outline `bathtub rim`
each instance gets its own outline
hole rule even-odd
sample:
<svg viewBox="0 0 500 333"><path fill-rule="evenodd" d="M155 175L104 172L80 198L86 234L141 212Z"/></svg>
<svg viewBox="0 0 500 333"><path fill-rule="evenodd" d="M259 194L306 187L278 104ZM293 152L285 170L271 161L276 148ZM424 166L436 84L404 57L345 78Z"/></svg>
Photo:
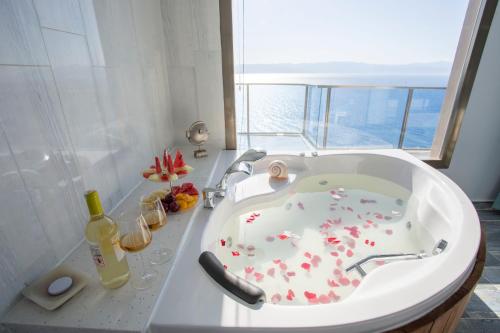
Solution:
<svg viewBox="0 0 500 333"><path fill-rule="evenodd" d="M479 247L480 235L479 220L471 202L459 187L446 176L428 165L405 152L396 150L371 150L365 151L357 150L355 151L340 151L333 154L320 154L320 158L324 155L362 155L366 157L372 155L396 158L411 164L430 175L442 185L450 189L454 196L455 203L460 205L463 215L462 225L467 230L462 230L460 237L467 236L469 243L465 252L462 262L461 269L455 269L455 274L447 278L442 276L439 285L443 288L434 288L432 292L421 293L425 296L417 297L418 301L409 304L397 306L397 310L394 306L386 307L382 314L379 307L373 307L378 310L376 315L365 313L356 312L355 320L345 319L341 321L333 322L329 320L325 320L315 312L327 312L335 311L335 306L345 305L350 298L340 303L316 305L304 305L284 306L265 303L260 311L268 311L274 314L285 312L294 324L290 325L276 325L266 326L267 319L260 326L256 318L251 327L267 327L271 328L284 327L300 327L304 328L337 327L355 324L363 326L365 322L375 324L376 321L390 321L391 318L398 317L398 321L394 321L391 325L382 328L389 329L410 321L417 317L421 317L443 302L456 291L470 274ZM208 234L207 229L217 215L214 210L204 228L201 240L201 250L209 249L207 241ZM303 318L309 317L314 319L299 323L295 320L296 316ZM275 158L292 157L297 156L292 154L288 155L274 155ZM304 157L309 160L318 157ZM450 252L448 257L452 255Z"/></svg>

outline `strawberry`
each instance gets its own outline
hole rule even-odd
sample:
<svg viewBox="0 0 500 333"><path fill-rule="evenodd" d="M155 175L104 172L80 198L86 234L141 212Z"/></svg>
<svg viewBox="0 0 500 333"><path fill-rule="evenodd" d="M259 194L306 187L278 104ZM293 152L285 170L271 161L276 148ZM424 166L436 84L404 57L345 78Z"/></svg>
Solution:
<svg viewBox="0 0 500 333"><path fill-rule="evenodd" d="M199 193L197 189L193 188L191 189L189 189L184 192L184 193L194 196L199 195Z"/></svg>
<svg viewBox="0 0 500 333"><path fill-rule="evenodd" d="M181 190L179 186L173 186L172 189L172 194L175 196L180 193L181 193Z"/></svg>

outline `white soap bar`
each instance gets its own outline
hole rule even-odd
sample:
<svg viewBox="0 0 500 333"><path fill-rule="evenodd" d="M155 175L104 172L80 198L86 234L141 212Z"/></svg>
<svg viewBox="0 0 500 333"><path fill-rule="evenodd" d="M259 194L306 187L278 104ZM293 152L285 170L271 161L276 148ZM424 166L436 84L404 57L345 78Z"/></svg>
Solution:
<svg viewBox="0 0 500 333"><path fill-rule="evenodd" d="M62 294L69 290L73 284L73 280L72 278L67 276L63 276L55 280L49 285L48 290L47 290L49 295L53 296L57 296Z"/></svg>

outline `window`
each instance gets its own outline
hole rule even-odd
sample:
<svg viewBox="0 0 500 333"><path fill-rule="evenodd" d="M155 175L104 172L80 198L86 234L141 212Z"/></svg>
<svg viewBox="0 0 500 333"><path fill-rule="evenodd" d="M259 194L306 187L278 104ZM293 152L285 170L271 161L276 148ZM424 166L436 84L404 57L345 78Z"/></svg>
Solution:
<svg viewBox="0 0 500 333"><path fill-rule="evenodd" d="M226 144L228 149L256 147L296 151L361 148L395 148L404 149L439 167L447 167L450 161L481 54L498 0L416 0L403 2L395 0L361 1L309 0L276 0L271 2L263 0L220 0L226 128Z"/></svg>

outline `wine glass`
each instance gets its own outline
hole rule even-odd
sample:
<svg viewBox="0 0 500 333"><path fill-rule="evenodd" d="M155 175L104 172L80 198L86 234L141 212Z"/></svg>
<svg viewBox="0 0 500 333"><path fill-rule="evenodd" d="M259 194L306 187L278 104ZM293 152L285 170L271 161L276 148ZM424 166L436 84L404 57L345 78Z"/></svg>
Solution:
<svg viewBox="0 0 500 333"><path fill-rule="evenodd" d="M142 197L140 203L141 213L145 220L150 230L154 232L159 230L161 228L167 223L167 216L163 207L161 200L158 198L149 201L145 200L145 197ZM153 251L151 255L151 264L158 265L163 264L167 262L171 259L173 254L171 250L167 248L160 245L158 245Z"/></svg>
<svg viewBox="0 0 500 333"><path fill-rule="evenodd" d="M138 258L142 267L137 274L132 274L131 279L131 284L134 289L143 290L150 288L157 277L158 273L150 267L146 266L141 251L147 247L152 242L152 234L143 216L133 217L129 218L124 214L122 214L119 220L120 227L122 236L120 238L120 247L125 251L131 253L138 253Z"/></svg>

